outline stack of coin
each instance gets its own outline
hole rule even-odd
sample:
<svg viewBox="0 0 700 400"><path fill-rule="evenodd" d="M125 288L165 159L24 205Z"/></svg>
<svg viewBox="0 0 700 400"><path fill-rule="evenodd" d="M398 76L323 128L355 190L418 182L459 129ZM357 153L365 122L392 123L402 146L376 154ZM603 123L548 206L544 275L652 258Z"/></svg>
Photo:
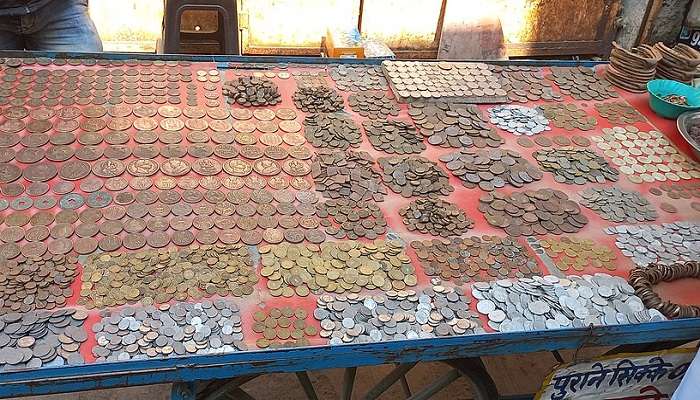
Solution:
<svg viewBox="0 0 700 400"><path fill-rule="evenodd" d="M643 300L645 306L657 310L670 319L681 318L692 318L700 316L700 307L696 305L678 304L670 300L664 300L654 291L653 286L662 282L672 282L676 280L689 278L696 279L700 276L700 266L696 260L691 262L676 263L669 265L650 264L646 267L636 267L631 270L628 280L630 284L634 287L636 295Z"/></svg>
<svg viewBox="0 0 700 400"><path fill-rule="evenodd" d="M29 311L25 313L8 313L0 316L0 369L5 372L19 369L62 366L67 364L72 365L83 364L84 360L80 352L80 345L87 341L88 336L83 327L84 322L88 316L86 312L68 308L55 311Z"/></svg>
<svg viewBox="0 0 700 400"><path fill-rule="evenodd" d="M589 188L580 193L582 199L580 204L595 211L601 218L618 223L623 222L631 223L653 221L658 217L658 215L653 205L637 191L630 191L614 187L608 188Z"/></svg>
<svg viewBox="0 0 700 400"><path fill-rule="evenodd" d="M281 95L276 84L272 81L268 79L249 76L238 77L235 81L226 82L223 87L223 94L228 97L229 104L237 104L245 107L254 106L271 106L281 103Z"/></svg>
<svg viewBox="0 0 700 400"><path fill-rule="evenodd" d="M449 183L447 174L435 163L421 156L410 156L406 157L392 156L391 157L379 158L378 162L383 171L382 181L394 192L400 194L404 197L419 196L425 196L434 194L439 195L449 195L454 189Z"/></svg>
<svg viewBox="0 0 700 400"><path fill-rule="evenodd" d="M470 297L464 294L461 288L450 288L443 286L436 280L433 286L417 293L413 290L391 291L384 295L357 295L339 296L323 295L317 301L317 307L314 312L314 317L321 322L320 337L329 338L329 344L377 342L482 333L484 332L475 313L469 309Z"/></svg>
<svg viewBox="0 0 700 400"><path fill-rule="evenodd" d="M455 237L441 240L417 241L411 242L411 246L414 250L426 274L430 276L438 276L445 280L450 280L458 284L484 280L499 279L510 277L528 277L540 273L536 262L516 239L512 237L485 236L479 237L473 236L468 238Z"/></svg>
<svg viewBox="0 0 700 400"><path fill-rule="evenodd" d="M612 85L607 81L598 77L593 69L581 66L577 67L558 67L550 66L551 74L546 75L546 79L553 81L557 84L563 94L567 94L578 100L602 100L619 97L619 95Z"/></svg>
<svg viewBox="0 0 700 400"><path fill-rule="evenodd" d="M441 237L459 236L465 233L474 226L474 221L467 216L460 208L448 202L438 198L428 197L413 200L408 206L399 209L399 214L402 218L404 224L409 231L416 231Z"/></svg>
<svg viewBox="0 0 700 400"><path fill-rule="evenodd" d="M647 91L647 83L655 77L657 63L661 60L662 55L654 46L646 44L642 44L629 50L622 47L613 41L608 64L605 69L605 78L616 86L635 93L643 93Z"/></svg>
<svg viewBox="0 0 700 400"><path fill-rule="evenodd" d="M549 189L540 189L536 191L515 192L507 195L495 191L484 195L480 198L479 210L483 213L488 223L493 226L503 228L507 234L514 236L521 236L540 235L548 233L556 234L569 233L576 233L588 223L588 219L581 212L579 205L575 202L569 199L567 195L561 191Z"/></svg>
<svg viewBox="0 0 700 400"><path fill-rule="evenodd" d="M361 133L359 128L347 113L320 113L307 115L304 121L305 135L306 139L315 147L334 148L344 150L351 146L358 147L361 142Z"/></svg>
<svg viewBox="0 0 700 400"><path fill-rule="evenodd" d="M362 116L371 118L372 119L379 119L386 118L390 115L395 116L399 115L400 109L397 103L384 91L366 91L368 92L353 93L348 98L348 103L351 109Z"/></svg>
<svg viewBox="0 0 700 400"><path fill-rule="evenodd" d="M110 307L138 301L145 305L166 303L174 299L182 301L188 298L198 299L216 294L221 295L246 296L252 294L254 286L258 279L253 268L253 262L247 247L239 245L213 246L204 245L196 248L186 248L175 250L158 250L127 253L100 254L89 257L83 271L80 303L90 308ZM168 264L163 264L163 260L168 260Z"/></svg>
<svg viewBox="0 0 700 400"><path fill-rule="evenodd" d="M511 150L494 149L471 152L465 148L458 152L447 154L440 157L440 161L444 162L447 169L462 180L464 186L471 189L477 186L482 190L489 191L504 187L507 183L519 188L526 184L542 179L543 173L535 166L523 158L517 153Z"/></svg>
<svg viewBox="0 0 700 400"><path fill-rule="evenodd" d="M293 100L296 107L300 110L311 113L319 113L343 111L344 103L343 99L338 92L326 86L302 86L297 89L293 96Z"/></svg>
<svg viewBox="0 0 700 400"><path fill-rule="evenodd" d="M419 153L426 149L423 139L418 133L415 127L410 123L398 120L372 120L362 122L366 134L370 142L375 149L384 151L388 153L401 154Z"/></svg>
<svg viewBox="0 0 700 400"><path fill-rule="evenodd" d="M277 348L303 346L307 346L310 344L308 338L316 336L318 333L316 326L307 323L308 313L302 308L294 308L287 306L281 308L273 307L268 310L260 309L253 314L253 325L252 330L262 336L255 341L258 348Z"/></svg>
<svg viewBox="0 0 700 400"><path fill-rule="evenodd" d="M548 329L573 328L583 328L592 325L611 325L661 321L665 319L659 311L646 309L640 299L634 295L634 289L622 278L599 273L593 276L587 275L582 277L574 275L561 278L549 275L542 277L523 278L516 281L502 280L489 283L480 281L472 286L472 294L478 299L477 310L488 317L488 324L493 330L501 332L526 331L538 331Z"/></svg>
<svg viewBox="0 0 700 400"><path fill-rule="evenodd" d="M35 309L51 309L65 306L67 299L73 295L73 291L70 287L77 275L77 257L57 255L52 257L28 257L21 256L9 261L0 259L1 280L0 293L0 309L4 312L12 311L25 313ZM8 233L6 229L2 234L6 241Z"/></svg>
<svg viewBox="0 0 700 400"><path fill-rule="evenodd" d="M312 166L312 175L315 182L315 189L328 198L334 199L345 197L357 202L365 200L382 201L387 192L381 183L381 175L374 168L374 160L368 153L360 151L339 151L319 150Z"/></svg>
<svg viewBox="0 0 700 400"><path fill-rule="evenodd" d="M291 297L295 295L308 296L310 292L319 293L323 291L341 293L349 292L356 293L363 289L401 290L417 284L415 270L401 243L397 241L376 240L367 244L355 241L327 242L317 245L280 244L260 247L261 265L260 274L267 279L267 287L273 296Z"/></svg>
<svg viewBox="0 0 700 400"><path fill-rule="evenodd" d="M617 102L596 102L594 106L599 115L611 122L609 123L623 125L632 124L638 122L645 122L646 120L642 114L629 104L623 101Z"/></svg>
<svg viewBox="0 0 700 400"><path fill-rule="evenodd" d="M534 152L533 156L540 166L544 171L553 173L555 181L562 183L583 185L589 182L605 183L607 181L611 181L616 182L619 178L619 173L616 169L609 165L605 159L589 149L570 146L565 146L560 148L550 149L544 149Z"/></svg>
<svg viewBox="0 0 700 400"><path fill-rule="evenodd" d="M92 329L95 334L97 344L91 350L97 361L125 361L133 359L170 357L197 354L217 354L245 350L239 308L235 303L223 299L193 303L177 302L173 304L162 304L157 307L152 305L132 307L125 307L119 310L101 312L102 319L93 325Z"/></svg>
<svg viewBox="0 0 700 400"><path fill-rule="evenodd" d="M505 105L493 107L489 109L490 122L496 125L500 128L518 136L523 135L531 136L545 131L552 130L549 126L549 120L536 109L517 105Z"/></svg>
<svg viewBox="0 0 700 400"><path fill-rule="evenodd" d="M657 42L654 46L654 51L662 56L658 62L656 68L656 77L660 79L666 79L678 81L691 84L695 76L695 72L700 64L700 53L694 48L684 43L678 43L672 48L668 47L662 42Z"/></svg>
<svg viewBox="0 0 700 400"><path fill-rule="evenodd" d="M660 225L623 225L605 228L605 233L616 236L616 245L624 256L630 257L638 266L644 267L651 263L670 264L681 261L694 261L700 258L700 225L692 222L679 221Z"/></svg>
<svg viewBox="0 0 700 400"><path fill-rule="evenodd" d="M613 270L617 270L616 259L616 254L608 247L602 244L596 244L592 239L584 239L573 236L565 236L558 238L551 238L536 240L530 243L533 248L538 254L547 256L552 260L554 265L561 271L567 271L571 268L577 271L582 271L587 268L591 268Z"/></svg>
<svg viewBox="0 0 700 400"><path fill-rule="evenodd" d="M494 73L500 74L501 78L501 86L507 92L509 100L513 102L527 103L529 101L545 100L546 101L561 101L561 94L553 89L551 85L544 79L544 75L540 67L530 66L506 65L502 66L498 65L489 65Z"/></svg>
<svg viewBox="0 0 700 400"><path fill-rule="evenodd" d="M317 205L316 215L320 218L322 218L321 225L325 227L325 232L337 239L343 239L347 238L353 240L363 237L372 240L376 239L380 235L386 233L387 223L381 210L373 201L356 201L341 197L337 199L331 199Z"/></svg>
<svg viewBox="0 0 700 400"><path fill-rule="evenodd" d="M439 102L433 103L412 102L408 112L423 136L427 137L430 144L443 147L454 147L458 148L475 146L479 148L490 147L496 148L505 142L494 129L488 125L488 121L477 106L470 104L460 104Z"/></svg>
<svg viewBox="0 0 700 400"><path fill-rule="evenodd" d="M548 118L554 126L570 131L576 129L586 131L594 129L597 123L596 117L588 116L585 110L581 109L574 103L568 103L566 104L548 104L539 106L546 118Z"/></svg>
<svg viewBox="0 0 700 400"><path fill-rule="evenodd" d="M377 90L386 91L390 88L381 68L378 66L352 65L344 65L333 66L330 70L330 76L335 82L338 89L342 91L359 92L370 90Z"/></svg>

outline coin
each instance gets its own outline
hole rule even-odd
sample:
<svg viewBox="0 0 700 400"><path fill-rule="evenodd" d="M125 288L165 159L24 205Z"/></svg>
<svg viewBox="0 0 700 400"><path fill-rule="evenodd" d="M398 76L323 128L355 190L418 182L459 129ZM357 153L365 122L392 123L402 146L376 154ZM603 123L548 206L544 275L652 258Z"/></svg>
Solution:
<svg viewBox="0 0 700 400"><path fill-rule="evenodd" d="M459 152L443 155L439 160L445 163L445 167L461 180L464 186L468 188L474 188L478 185L481 190L491 191L497 188L501 188L508 184L515 187L522 187L526 184L542 179L543 173L514 151L496 149L471 151L463 149Z"/></svg>
<svg viewBox="0 0 700 400"><path fill-rule="evenodd" d="M549 238L530 243L536 252L543 252L552 259L555 265L560 270L565 271L572 269L578 271L582 271L589 268L616 270L616 254L611 249L604 245L596 243L592 240L578 238L574 236L564 236L559 238Z"/></svg>
<svg viewBox="0 0 700 400"><path fill-rule="evenodd" d="M608 181L616 182L619 178L619 172L607 163L605 159L589 149L570 146L566 146L556 149L545 149L536 151L533 156L544 171L552 172L556 181L561 183L576 184L581 185L590 182L604 183Z"/></svg>
<svg viewBox="0 0 700 400"><path fill-rule="evenodd" d="M432 145L444 147L470 147L474 146L479 148L490 147L498 148L504 142L495 129L488 125L488 121L484 116L479 108L474 105L469 105L441 102L431 103L411 102L408 113L421 133Z"/></svg>
<svg viewBox="0 0 700 400"><path fill-rule="evenodd" d="M550 67L551 73L546 75L545 78L556 83L562 93L567 94L578 100L602 100L620 96L609 82L597 76L594 70L591 68L580 66L578 67Z"/></svg>
<svg viewBox="0 0 700 400"><path fill-rule="evenodd" d="M292 99L295 105L299 110L310 113L326 113L340 111L344 109L344 103L343 99L338 92L327 86L304 86L298 88L294 93Z"/></svg>
<svg viewBox="0 0 700 400"><path fill-rule="evenodd" d="M566 104L548 104L539 106L539 109L543 111L544 116L550 120L554 126L570 131L576 129L585 131L592 130L597 124L596 118L592 116L588 116L585 110L572 103Z"/></svg>
<svg viewBox="0 0 700 400"><path fill-rule="evenodd" d="M319 150L313 162L312 175L316 184L316 189L328 198L335 199L341 197L346 197L354 201L368 200L381 201L387 190L380 184L381 175L374 169L374 160L367 152L353 151L341 151ZM292 180L292 186L302 182Z"/></svg>
<svg viewBox="0 0 700 400"><path fill-rule="evenodd" d="M518 102L525 103L529 101L545 100L546 101L562 101L561 93L554 90L549 81L545 80L542 72L542 68L535 66L507 65L489 65L493 72L500 75L502 89L508 93L508 97L511 102Z"/></svg>
<svg viewBox="0 0 700 400"><path fill-rule="evenodd" d="M612 187L614 188L589 188L580 193L582 200L580 204L595 211L601 218L615 222L625 222L632 223L650 221L654 220L659 216L651 203L638 192L625 190Z"/></svg>
<svg viewBox="0 0 700 400"><path fill-rule="evenodd" d="M350 146L357 147L361 141L361 134L358 126L346 115L339 113L333 113L329 114L310 114L304 119L305 137L310 143L316 147L325 147L336 148L344 150Z"/></svg>
<svg viewBox="0 0 700 400"><path fill-rule="evenodd" d="M388 83L380 66L362 65L350 65L341 64L331 67L329 76L335 81L338 90L356 92L363 92L369 90L377 90L386 91L389 87Z"/></svg>
<svg viewBox="0 0 700 400"><path fill-rule="evenodd" d="M421 136L420 137L415 127L406 122L398 120L372 120L363 122L363 127L368 138L373 147L378 150L382 150L388 153L402 154L419 153L423 151L426 147Z"/></svg>
<svg viewBox="0 0 700 400"><path fill-rule="evenodd" d="M363 202L356 202L352 200L344 198L333 199L317 204L316 215L322 219L321 225L324 225L326 233L333 236L338 239L342 239L346 238L354 240L360 237L365 237L372 240L385 233L386 229L387 223L381 210L375 203L367 201Z"/></svg>
<svg viewBox="0 0 700 400"><path fill-rule="evenodd" d="M449 183L447 175L433 162L421 156L411 156L405 157L391 156L393 157L379 158L378 162L383 171L382 181L394 192L400 194L404 197L419 196L424 196L432 194L436 194L449 195L454 189Z"/></svg>
<svg viewBox="0 0 700 400"><path fill-rule="evenodd" d="M474 226L474 221L469 218L463 211L451 203L435 198L428 197L414 200L407 206L399 209L399 214L402 218L404 224L409 231L418 231L422 233L428 233L435 236L441 236L445 237L462 235Z"/></svg>
<svg viewBox="0 0 700 400"><path fill-rule="evenodd" d="M637 122L645 122L644 116L632 106L622 101L617 102L598 102L594 103L594 107L601 117L606 119L613 124L620 125L624 125L633 124Z"/></svg>

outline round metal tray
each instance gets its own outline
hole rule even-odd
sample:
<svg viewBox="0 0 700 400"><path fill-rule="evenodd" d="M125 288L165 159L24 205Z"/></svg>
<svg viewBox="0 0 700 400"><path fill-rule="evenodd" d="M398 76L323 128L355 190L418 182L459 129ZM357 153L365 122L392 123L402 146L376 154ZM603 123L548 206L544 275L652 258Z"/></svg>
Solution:
<svg viewBox="0 0 700 400"><path fill-rule="evenodd" d="M700 158L700 141L693 139L689 133L689 128L693 125L700 125L700 111L690 111L682 114L677 118L677 127L682 136L689 145L691 146L696 157Z"/></svg>

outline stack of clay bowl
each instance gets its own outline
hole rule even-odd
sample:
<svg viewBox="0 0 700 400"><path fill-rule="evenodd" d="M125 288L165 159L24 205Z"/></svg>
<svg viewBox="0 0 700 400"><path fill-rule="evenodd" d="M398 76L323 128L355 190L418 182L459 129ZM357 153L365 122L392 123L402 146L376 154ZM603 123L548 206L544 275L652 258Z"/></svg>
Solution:
<svg viewBox="0 0 700 400"><path fill-rule="evenodd" d="M609 60L610 62L606 69L605 78L614 85L623 89L633 92L641 93L646 91L646 84L656 76L657 63L662 59L661 54L651 46L647 45L641 45L630 50L625 49L613 42L613 46Z"/></svg>
<svg viewBox="0 0 700 400"><path fill-rule="evenodd" d="M686 83L690 83L696 75L697 68L700 63L700 52L684 44L678 44L671 49L660 42L653 47L663 56L657 66L657 72L656 76L661 79L668 79Z"/></svg>

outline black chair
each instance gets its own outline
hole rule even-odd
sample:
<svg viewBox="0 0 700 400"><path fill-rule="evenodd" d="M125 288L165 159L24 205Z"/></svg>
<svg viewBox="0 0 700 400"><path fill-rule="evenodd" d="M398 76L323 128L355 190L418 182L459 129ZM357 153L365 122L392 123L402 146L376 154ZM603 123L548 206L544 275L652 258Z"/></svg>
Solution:
<svg viewBox="0 0 700 400"><path fill-rule="evenodd" d="M240 53L238 37L238 24L236 0L164 0L163 35L163 53L195 53L228 54L236 55ZM218 30L212 33L182 32L182 16L184 12L189 10L204 11L216 11L218 18Z"/></svg>

